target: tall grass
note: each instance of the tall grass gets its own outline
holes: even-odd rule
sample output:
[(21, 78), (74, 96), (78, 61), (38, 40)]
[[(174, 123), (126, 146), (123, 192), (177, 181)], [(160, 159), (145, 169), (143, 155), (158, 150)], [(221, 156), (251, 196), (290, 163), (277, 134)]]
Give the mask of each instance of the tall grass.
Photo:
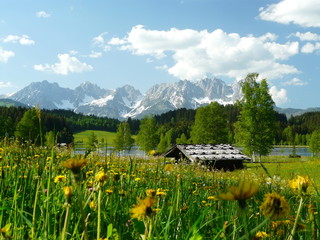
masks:
[[(269, 178), (261, 168), (253, 167), (239, 171), (222, 173), (206, 171), (195, 165), (170, 165), (162, 158), (138, 159), (100, 156), (92, 152), (85, 160), (86, 164), (82, 165), (78, 182), (74, 180), (74, 174), (63, 163), (70, 159), (83, 159), (79, 156), (74, 156), (69, 149), (48, 149), (17, 142), (2, 145), (0, 151), (0, 239), (126, 239), (244, 239), (248, 236), (256, 238), (287, 239), (294, 233), (293, 239), (316, 239), (319, 235), (319, 203), (318, 180), (311, 170), (309, 187), (303, 197), (294, 189), (290, 188), (289, 181), (298, 174), (308, 175), (308, 165), (318, 169), (319, 159), (307, 159), (304, 164), (296, 163), (300, 168), (291, 170), (291, 164), (283, 163), (278, 168), (265, 165), (275, 177)], [(245, 214), (239, 210), (238, 201), (218, 200), (222, 193), (230, 192), (230, 186), (236, 186), (243, 177), (259, 183), (259, 191), (251, 197), (245, 200)], [(262, 214), (260, 207), (264, 201), (266, 193), (278, 193), (288, 201), (291, 209), (289, 214), (278, 219), (270, 219)], [(154, 193), (149, 206), (142, 206), (142, 200), (148, 198), (147, 189)], [(73, 189), (68, 198), (63, 189), (70, 185)], [(138, 206), (137, 212), (141, 214), (140, 218), (133, 216), (133, 209)], [(106, 177), (100, 178), (101, 171)]]

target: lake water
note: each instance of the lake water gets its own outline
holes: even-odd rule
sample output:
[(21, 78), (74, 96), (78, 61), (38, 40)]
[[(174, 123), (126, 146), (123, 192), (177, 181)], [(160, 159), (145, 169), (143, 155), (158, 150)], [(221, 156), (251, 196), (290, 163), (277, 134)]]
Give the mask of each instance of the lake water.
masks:
[[(275, 147), (269, 155), (274, 156), (288, 156), (293, 153), (292, 152), (293, 147)], [(125, 151), (120, 154), (123, 156), (129, 156), (127, 155), (138, 157), (142, 157), (146, 155), (143, 151), (139, 150), (137, 146), (134, 146), (131, 151)], [(309, 148), (305, 147), (296, 147), (296, 154), (297, 154), (301, 156), (312, 156), (311, 151), (310, 153)], [(114, 153), (114, 149), (112, 147), (108, 147), (107, 151), (106, 153), (106, 148), (100, 148), (99, 151), (101, 154), (105, 154), (109, 155), (112, 153)], [(80, 154), (84, 154), (85, 152), (85, 148), (76, 148), (75, 152), (73, 153)]]
[[(273, 148), (272, 153), (271, 151), (270, 155), (277, 156), (287, 156), (291, 154), (292, 154), (293, 147), (275, 147), (277, 148)], [(296, 154), (302, 156), (312, 156), (312, 154), (309, 150), (309, 148), (305, 147), (296, 147)]]

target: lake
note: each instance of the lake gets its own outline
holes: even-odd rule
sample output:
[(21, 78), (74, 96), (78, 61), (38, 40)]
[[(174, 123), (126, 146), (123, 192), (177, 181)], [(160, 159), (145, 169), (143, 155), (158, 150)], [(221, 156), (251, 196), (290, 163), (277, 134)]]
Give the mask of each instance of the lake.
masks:
[[(269, 155), (274, 156), (288, 156), (293, 153), (292, 152), (292, 147), (274, 147)], [(122, 156), (126, 155), (126, 156), (130, 155), (131, 156), (142, 157), (146, 154), (142, 151), (136, 146), (134, 146), (130, 152), (126, 151), (125, 151), (121, 153)], [(297, 154), (301, 156), (312, 156), (311, 151), (310, 153), (309, 148), (305, 147), (296, 147), (296, 154)], [(85, 148), (79, 148), (79, 147), (75, 149), (74, 153), (77, 154), (84, 154), (85, 152)], [(107, 155), (114, 152), (114, 150), (112, 147), (108, 147)], [(105, 148), (100, 148), (99, 151), (103, 154), (107, 153), (106, 152)]]
[[(269, 155), (276, 156), (287, 156), (291, 154), (292, 154), (293, 147), (275, 147)], [(296, 154), (302, 156), (312, 156), (312, 154), (309, 150), (309, 148), (305, 147), (296, 147)]]

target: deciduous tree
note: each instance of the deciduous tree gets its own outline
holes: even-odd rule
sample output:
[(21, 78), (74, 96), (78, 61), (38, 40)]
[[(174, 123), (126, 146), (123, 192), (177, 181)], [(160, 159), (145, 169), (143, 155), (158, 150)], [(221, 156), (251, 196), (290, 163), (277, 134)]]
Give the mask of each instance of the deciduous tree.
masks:
[(274, 109), (274, 102), (268, 91), (268, 85), (266, 79), (261, 80), (261, 83), (257, 82), (258, 77), (258, 73), (249, 73), (242, 84), (243, 99), (241, 101), (241, 109), (239, 119), (235, 125), (236, 131), (236, 141), (244, 145), (244, 150), (252, 156), (253, 160), (255, 160), (255, 155), (258, 155), (260, 161), (262, 155), (266, 155), (271, 151), (274, 138), (275, 120)]
[(130, 127), (128, 122), (123, 122), (118, 125), (115, 141), (114, 139), (114, 146), (117, 151), (127, 150), (130, 151), (134, 143), (134, 139), (132, 137)]
[(320, 152), (320, 130), (316, 130), (312, 133), (309, 144), (309, 148), (313, 156), (318, 156), (318, 155)]
[(137, 143), (141, 150), (148, 152), (155, 149), (156, 148), (159, 141), (159, 138), (157, 132), (157, 125), (154, 117), (152, 116), (145, 116), (141, 121), (139, 131), (137, 135)]
[(26, 140), (31, 141), (38, 144), (40, 143), (40, 134), (39, 121), (36, 109), (34, 108), (33, 108), (26, 111), (18, 124), (17, 123), (15, 134), (16, 137)]
[(212, 103), (206, 106), (198, 108), (196, 112), (195, 121), (191, 131), (191, 139), (193, 143), (198, 144), (217, 144), (226, 143), (228, 139), (227, 128), (227, 120), (226, 115), (221, 105), (216, 102), (212, 102)]

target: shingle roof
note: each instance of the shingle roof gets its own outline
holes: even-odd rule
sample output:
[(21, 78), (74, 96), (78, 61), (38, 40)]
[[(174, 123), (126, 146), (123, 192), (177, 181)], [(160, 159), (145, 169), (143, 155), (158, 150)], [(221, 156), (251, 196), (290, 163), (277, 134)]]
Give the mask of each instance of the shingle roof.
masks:
[(238, 149), (228, 144), (220, 144), (216, 145), (208, 144), (196, 144), (180, 145), (180, 144), (175, 146), (171, 149), (164, 155), (167, 157), (175, 157), (178, 148), (191, 162), (202, 160), (215, 161), (224, 160), (250, 160), (250, 158), (245, 155)]

